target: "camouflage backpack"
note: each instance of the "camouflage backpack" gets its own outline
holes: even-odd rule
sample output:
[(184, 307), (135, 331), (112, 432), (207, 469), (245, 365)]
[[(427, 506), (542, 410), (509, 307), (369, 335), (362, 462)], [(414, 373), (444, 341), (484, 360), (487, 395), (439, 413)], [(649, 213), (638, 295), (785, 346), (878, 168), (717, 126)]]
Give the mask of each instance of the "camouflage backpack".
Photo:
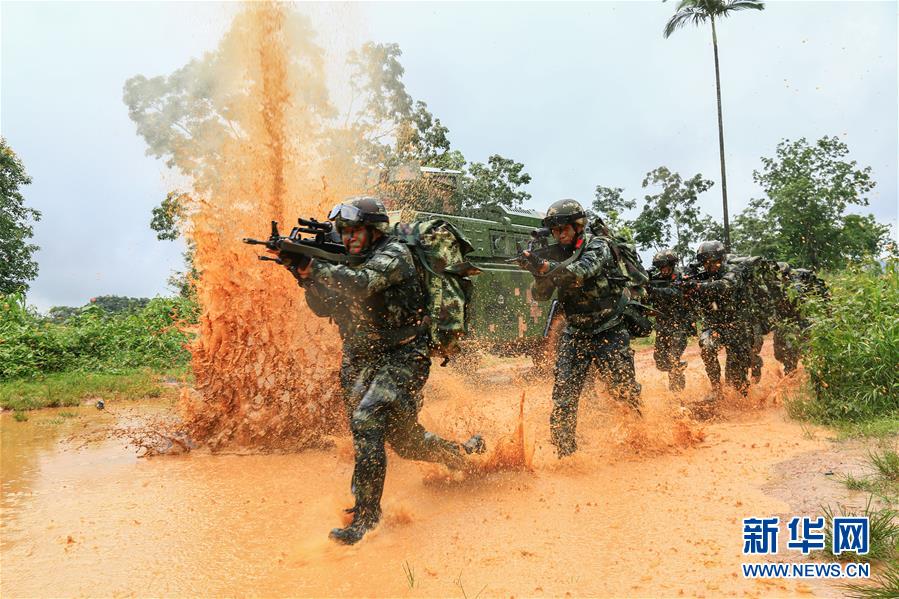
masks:
[(650, 277), (643, 265), (634, 245), (630, 243), (623, 237), (611, 234), (603, 221), (597, 217), (589, 226), (592, 233), (604, 239), (608, 244), (629, 294), (629, 299), (623, 310), (624, 319), (630, 334), (636, 337), (645, 337), (651, 334), (653, 326), (648, 314), (651, 309), (645, 304), (648, 299), (648, 288)]
[(443, 366), (449, 357), (458, 351), (458, 341), (468, 333), (473, 285), (470, 277), (479, 274), (480, 270), (464, 259), (474, 248), (453, 225), (441, 219), (434, 219), (410, 223), (397, 223), (394, 227), (394, 234), (411, 250), (421, 282), (427, 296), (432, 348), (433, 353), (444, 357)]

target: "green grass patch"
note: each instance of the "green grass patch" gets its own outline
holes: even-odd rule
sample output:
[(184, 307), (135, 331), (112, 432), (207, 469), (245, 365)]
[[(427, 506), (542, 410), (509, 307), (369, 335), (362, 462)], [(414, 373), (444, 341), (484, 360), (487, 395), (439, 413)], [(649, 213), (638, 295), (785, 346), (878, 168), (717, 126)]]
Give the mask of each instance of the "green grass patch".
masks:
[[(175, 371), (160, 373), (143, 369), (114, 374), (72, 372), (51, 374), (35, 378), (0, 382), (0, 407), (20, 412), (39, 408), (73, 406), (81, 404), (85, 399), (129, 399), (156, 398), (164, 396), (174, 396), (177, 392), (177, 385), (168, 385), (163, 382), (164, 378), (178, 378)], [(75, 413), (68, 413), (72, 416), (60, 416), (61, 418), (74, 417)]]
[(850, 584), (843, 587), (846, 592), (845, 596), (852, 599), (894, 599), (899, 597), (899, 556), (882, 564), (878, 564), (879, 567), (872, 567), (872, 576), (869, 584)]
[[(843, 561), (849, 560), (853, 561), (874, 562), (895, 559), (899, 553), (899, 512), (890, 508), (875, 509), (873, 505), (873, 497), (869, 497), (865, 507), (860, 510), (848, 508), (838, 503), (836, 510), (829, 506), (822, 507), (825, 519), (825, 554), (832, 558)], [(832, 554), (833, 532), (833, 517), (848, 517), (867, 517), (869, 521), (869, 552), (863, 556), (844, 552), (837, 555)]]
[(24, 422), (28, 420), (28, 416), (24, 411), (18, 410), (14, 412), (14, 419), (18, 422)]
[(890, 448), (886, 448), (881, 451), (869, 451), (869, 458), (872, 463), (879, 472), (881, 477), (891, 482), (899, 482), (899, 453), (894, 449)]
[(832, 299), (810, 298), (805, 307), (810, 323), (806, 352), (803, 361), (810, 380), (815, 404), (813, 415), (826, 422), (867, 420), (886, 417), (899, 418), (896, 399), (899, 395), (899, 378), (895, 375), (899, 360), (899, 320), (896, 316), (896, 308), (899, 304), (899, 260), (889, 258), (884, 265), (875, 263), (855, 266), (827, 277)]

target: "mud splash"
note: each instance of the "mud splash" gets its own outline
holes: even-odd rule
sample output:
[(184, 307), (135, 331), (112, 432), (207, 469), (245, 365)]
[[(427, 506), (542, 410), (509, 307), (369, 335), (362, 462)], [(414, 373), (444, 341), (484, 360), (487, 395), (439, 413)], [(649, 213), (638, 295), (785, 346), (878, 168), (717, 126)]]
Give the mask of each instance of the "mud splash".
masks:
[(339, 365), (340, 343), (334, 328), (310, 312), (294, 280), (285, 270), (257, 261), (257, 252), (240, 242), (242, 236), (266, 237), (271, 219), (279, 221), (282, 231), (288, 231), (297, 216), (318, 215), (353, 187), (352, 174), (335, 161), (324, 158), (320, 148), (325, 138), (326, 119), (334, 112), (328, 98), (323, 50), (316, 44), (311, 21), (282, 3), (249, 4), (237, 18), (215, 52), (205, 58), (200, 70), (216, 78), (212, 103), (228, 127), (212, 147), (204, 146), (200, 165), (178, 165), (196, 181), (185, 232), (196, 246), (195, 263), (200, 275), (195, 285), (202, 310), (195, 343), (191, 347), (196, 392), (183, 396), (183, 412), (190, 437), (215, 449), (242, 447), (289, 450), (310, 446), (344, 420), (340, 416), (336, 371)]

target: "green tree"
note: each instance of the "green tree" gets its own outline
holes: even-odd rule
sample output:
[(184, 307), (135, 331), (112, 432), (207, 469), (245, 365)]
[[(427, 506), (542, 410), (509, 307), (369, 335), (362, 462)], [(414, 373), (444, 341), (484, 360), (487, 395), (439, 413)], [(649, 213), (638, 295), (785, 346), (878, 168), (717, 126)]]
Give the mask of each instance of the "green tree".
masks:
[[(153, 207), (150, 228), (155, 231), (159, 240), (175, 240), (181, 237), (187, 207), (190, 203), (190, 195), (176, 190), (168, 193), (159, 206)], [(186, 250), (182, 253), (186, 266), (186, 270), (173, 272), (168, 279), (168, 286), (186, 298), (194, 298), (195, 292), (195, 282), (199, 274), (194, 265), (195, 245), (189, 238), (186, 242)]]
[(636, 243), (643, 249), (653, 248), (657, 251), (670, 247), (683, 259), (690, 254), (694, 244), (707, 238), (713, 225), (711, 218), (703, 214), (697, 204), (699, 195), (712, 187), (714, 182), (703, 178), (701, 174), (696, 174), (692, 178), (685, 180), (677, 173), (670, 171), (667, 167), (661, 166), (647, 174), (642, 184), (643, 188), (654, 186), (662, 187), (657, 193), (644, 195), (644, 208), (631, 225)]
[(149, 304), (150, 298), (136, 298), (124, 296), (109, 295), (91, 298), (89, 305), (97, 306), (111, 314), (118, 314), (126, 312), (135, 312), (141, 310)]
[(849, 206), (868, 206), (866, 194), (874, 188), (870, 167), (859, 168), (855, 160), (847, 160), (849, 148), (835, 136), (822, 138), (810, 145), (804, 137), (796, 141), (784, 140), (778, 144), (775, 158), (762, 158), (763, 169), (753, 172), (754, 181), (761, 186), (767, 197), (754, 200), (740, 218), (740, 247), (800, 266), (816, 269), (842, 266), (848, 260), (867, 255), (876, 255), (884, 246), (888, 228), (878, 224), (872, 216), (845, 214)]
[(664, 29), (664, 37), (668, 38), (677, 30), (689, 24), (700, 25), (708, 21), (711, 26), (715, 72), (719, 144), (719, 150), (721, 173), (724, 232), (724, 242), (728, 248), (730, 244), (730, 232), (727, 193), (721, 90), (716, 20), (729, 16), (733, 12), (750, 9), (763, 11), (764, 3), (757, 0), (680, 0), (675, 13), (669, 20)]
[(466, 209), (489, 205), (497, 205), (513, 208), (520, 207), (523, 203), (531, 198), (531, 194), (521, 188), (531, 181), (531, 176), (525, 172), (523, 164), (496, 154), (489, 157), (486, 165), (476, 162), (469, 165), (468, 170), (468, 176), (463, 183), (461, 208)]
[(0, 250), (0, 294), (10, 294), (20, 290), (27, 290), (29, 282), (37, 276), (38, 264), (32, 257), (38, 246), (28, 242), (33, 236), (31, 221), (38, 221), (41, 215), (39, 211), (26, 206), (20, 187), (31, 183), (32, 179), (28, 176), (20, 159), (8, 144), (5, 138), (0, 137)]
[(622, 216), (625, 210), (635, 209), (637, 203), (636, 199), (627, 200), (623, 196), (623, 188), (615, 188), (598, 185), (595, 189), (595, 195), (591, 209), (601, 217), (611, 233), (621, 235), (627, 238), (633, 238), (632, 224), (624, 220)]

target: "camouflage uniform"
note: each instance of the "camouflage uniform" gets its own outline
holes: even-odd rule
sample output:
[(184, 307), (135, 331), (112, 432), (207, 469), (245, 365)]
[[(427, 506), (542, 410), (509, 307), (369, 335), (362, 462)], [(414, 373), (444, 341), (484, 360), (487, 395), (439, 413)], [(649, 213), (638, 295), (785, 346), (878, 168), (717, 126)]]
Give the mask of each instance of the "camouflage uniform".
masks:
[(630, 336), (624, 324), (621, 312), (627, 299), (617, 263), (614, 259), (608, 244), (603, 238), (584, 233), (572, 251), (559, 244), (551, 245), (547, 256), (550, 262), (550, 271), (543, 275), (535, 274), (534, 298), (538, 300), (548, 300), (557, 288), (559, 301), (564, 311), (567, 324), (558, 346), (553, 393), (553, 408), (550, 421), (551, 439), (561, 457), (577, 450), (575, 434), (579, 399), (590, 365), (596, 363), (598, 375), (607, 385), (614, 398), (638, 409), (640, 388), (635, 378), (633, 352), (630, 348)]
[(669, 378), (669, 388), (673, 391), (683, 390), (685, 383), (684, 371), (687, 364), (680, 359), (687, 346), (689, 337), (696, 335), (695, 315), (688, 299), (685, 295), (682, 273), (676, 267), (670, 276), (663, 276), (659, 269), (653, 268), (650, 272), (649, 302), (656, 312), (655, 319), (656, 338), (653, 357), (659, 371), (668, 372)]
[(806, 269), (791, 269), (787, 263), (779, 263), (782, 277), (775, 304), (778, 321), (774, 331), (773, 341), (775, 358), (783, 364), (785, 373), (789, 374), (797, 369), (800, 355), (800, 347), (805, 337), (805, 332), (811, 324), (801, 313), (800, 304), (811, 295), (816, 295), (826, 301), (829, 294), (823, 281)]
[(394, 237), (385, 236), (375, 242), (366, 261), (355, 267), (315, 260), (309, 278), (302, 282), (310, 308), (318, 315), (330, 317), (337, 323), (344, 345), (340, 379), (354, 442), (355, 460), (352, 487), (356, 502), (353, 512), (375, 523), (380, 515), (380, 503), (386, 472), (385, 440), (402, 458), (438, 462), (456, 469), (462, 465), (462, 447), (425, 430), (416, 418), (421, 405), (421, 390), (428, 377), (430, 368), (428, 327), (423, 322), (426, 310), (426, 300), (409, 248)]
[(721, 369), (718, 359), (718, 350), (723, 346), (726, 350), (725, 381), (744, 395), (748, 392), (748, 371), (750, 366), (754, 336), (751, 313), (751, 301), (748, 288), (744, 281), (742, 269), (725, 261), (718, 272), (702, 271), (697, 277), (699, 288), (697, 296), (702, 328), (699, 340), (701, 355), (708, 376), (715, 390), (720, 389)]

